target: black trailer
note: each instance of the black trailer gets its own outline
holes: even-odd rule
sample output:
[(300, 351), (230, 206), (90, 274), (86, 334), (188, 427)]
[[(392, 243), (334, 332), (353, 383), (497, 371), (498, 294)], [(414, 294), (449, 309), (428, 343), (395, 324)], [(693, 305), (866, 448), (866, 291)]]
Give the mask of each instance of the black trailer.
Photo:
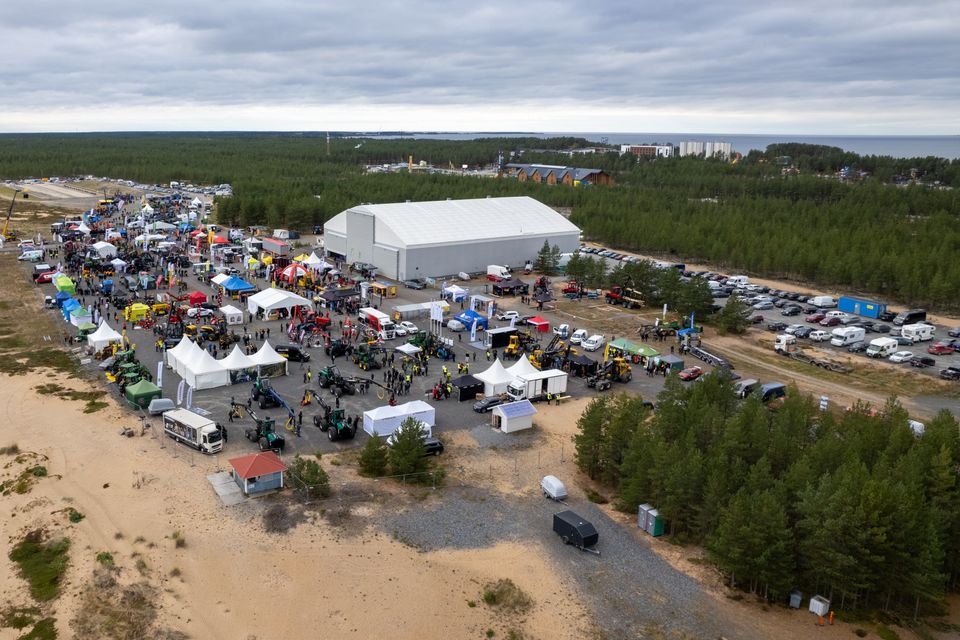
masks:
[(565, 544), (571, 544), (583, 551), (588, 551), (599, 555), (599, 551), (593, 548), (599, 540), (599, 534), (593, 525), (572, 511), (568, 510), (553, 515), (553, 529), (561, 538)]

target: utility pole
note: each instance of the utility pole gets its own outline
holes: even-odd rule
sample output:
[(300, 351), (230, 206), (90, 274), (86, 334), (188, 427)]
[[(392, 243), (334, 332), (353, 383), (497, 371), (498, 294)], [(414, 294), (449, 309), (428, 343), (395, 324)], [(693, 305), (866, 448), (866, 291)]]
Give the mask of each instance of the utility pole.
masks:
[(326, 134), (326, 154), (328, 158), (330, 155), (330, 137), (329, 130)]

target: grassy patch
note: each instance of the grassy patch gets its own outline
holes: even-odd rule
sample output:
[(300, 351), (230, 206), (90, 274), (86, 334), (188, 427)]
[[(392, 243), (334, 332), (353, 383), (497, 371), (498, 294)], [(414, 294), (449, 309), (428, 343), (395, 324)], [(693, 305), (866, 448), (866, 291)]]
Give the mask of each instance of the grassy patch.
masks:
[(85, 515), (74, 508), (68, 508), (68, 517), (71, 523), (78, 523), (84, 519)]
[(0, 612), (0, 624), (5, 628), (11, 628), (21, 630), (33, 624), (36, 619), (40, 614), (40, 609), (33, 607), (20, 608), (18, 607), (10, 607)]
[(114, 571), (104, 567), (96, 567), (91, 582), (84, 587), (77, 612), (71, 624), (76, 636), (82, 638), (164, 638), (169, 640), (185, 638), (184, 634), (153, 628), (157, 615), (157, 589), (144, 582), (128, 585), (118, 585)]
[(146, 576), (149, 571), (149, 568), (145, 560), (140, 556), (135, 563), (135, 567), (142, 576)]
[(96, 554), (96, 561), (100, 564), (106, 567), (112, 567), (115, 565), (114, 560), (112, 553), (104, 551), (102, 551)]
[(180, 530), (175, 530), (171, 536), (175, 543), (175, 548), (185, 548), (187, 544), (184, 536)]
[(532, 599), (525, 593), (510, 579), (502, 579), (494, 583), (489, 583), (485, 586), (483, 594), (483, 601), (489, 606), (512, 612), (522, 613), (527, 611), (532, 605)]
[(103, 391), (81, 391), (64, 389), (62, 386), (54, 383), (47, 383), (35, 387), (35, 391), (42, 395), (52, 395), (59, 398), (76, 401), (81, 401), (86, 403), (83, 413), (93, 413), (109, 406), (109, 404), (100, 400), (107, 393)]
[(586, 489), (586, 494), (589, 501), (593, 503), (600, 504), (606, 504), (610, 501), (606, 497), (592, 489)]
[(15, 443), (4, 447), (0, 447), (0, 455), (16, 455), (20, 453), (19, 446)]
[(888, 627), (884, 625), (878, 625), (876, 628), (876, 632), (879, 637), (883, 640), (900, 640), (900, 636), (894, 631)]
[(60, 583), (68, 563), (69, 540), (64, 538), (47, 542), (44, 530), (37, 529), (29, 533), (13, 547), (9, 555), (10, 559), (17, 564), (21, 575), (29, 583), (31, 596), (36, 600), (43, 602), (53, 600), (59, 595)]
[(55, 624), (55, 618), (48, 617), (40, 620), (36, 623), (31, 631), (24, 635), (20, 636), (19, 640), (55, 640), (57, 636)]

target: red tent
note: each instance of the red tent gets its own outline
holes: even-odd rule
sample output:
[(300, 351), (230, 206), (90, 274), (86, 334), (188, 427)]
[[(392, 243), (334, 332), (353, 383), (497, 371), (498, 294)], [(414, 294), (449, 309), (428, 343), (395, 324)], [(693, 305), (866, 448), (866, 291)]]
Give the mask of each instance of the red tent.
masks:
[(200, 304), (207, 301), (207, 295), (201, 292), (196, 291), (189, 294), (188, 298), (191, 306)]
[(537, 332), (547, 332), (549, 329), (549, 321), (539, 316), (536, 316), (527, 320), (528, 324), (532, 325), (536, 327)]
[(213, 240), (213, 244), (223, 244), (228, 243), (228, 240), (221, 236), (214, 236)]
[(195, 238), (195, 237), (205, 233), (205, 232), (198, 229), (193, 231), (189, 234), (190, 236)]
[(308, 271), (304, 266), (297, 263), (291, 263), (280, 271), (277, 277), (278, 280), (282, 280), (293, 284), (297, 279), (308, 275)]

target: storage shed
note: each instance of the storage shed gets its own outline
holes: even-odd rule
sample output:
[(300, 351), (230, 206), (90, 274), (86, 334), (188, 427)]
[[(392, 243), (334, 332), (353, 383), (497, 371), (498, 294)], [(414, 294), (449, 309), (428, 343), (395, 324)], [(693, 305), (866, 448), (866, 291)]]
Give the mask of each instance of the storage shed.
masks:
[(536, 408), (531, 404), (529, 400), (524, 400), (495, 406), (491, 412), (491, 421), (493, 426), (500, 429), (505, 433), (509, 433), (521, 430), (532, 428), (532, 418), (537, 412)]
[(235, 481), (245, 495), (251, 496), (283, 488), (283, 473), (287, 470), (286, 466), (273, 451), (267, 451), (228, 460), (233, 468), (233, 476)]

